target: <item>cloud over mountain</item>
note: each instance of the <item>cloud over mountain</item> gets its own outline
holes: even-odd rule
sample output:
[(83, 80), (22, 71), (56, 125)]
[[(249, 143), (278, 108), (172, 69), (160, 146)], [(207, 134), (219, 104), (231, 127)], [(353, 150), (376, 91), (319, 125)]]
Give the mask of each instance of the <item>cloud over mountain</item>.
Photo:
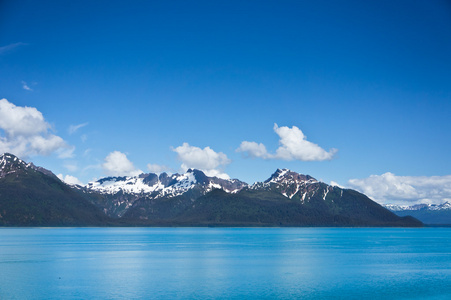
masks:
[(294, 126), (290, 128), (286, 126), (279, 127), (276, 123), (273, 128), (275, 132), (279, 137), (279, 147), (274, 154), (268, 152), (264, 144), (255, 142), (243, 141), (240, 146), (236, 151), (245, 153), (249, 157), (267, 159), (280, 159), (290, 161), (290, 160), (311, 161), (317, 161), (330, 160), (338, 150), (336, 149), (331, 149), (327, 151), (323, 149), (319, 146), (307, 140), (306, 136), (303, 133), (298, 127)]
[(350, 187), (358, 190), (367, 195), (374, 200), (382, 204), (396, 204), (401, 205), (406, 204), (411, 205), (421, 203), (440, 204), (446, 201), (451, 201), (451, 175), (441, 176), (397, 176), (392, 173), (388, 172), (381, 175), (371, 175), (370, 177), (361, 179), (353, 179), (349, 180)]
[(58, 174), (57, 177), (61, 180), (68, 184), (72, 184), (71, 185), (75, 184), (79, 185), (83, 185), (83, 184), (79, 179), (75, 177), (70, 175), (66, 175)]
[(41, 112), (33, 107), (25, 107), (17, 106), (5, 99), (0, 99), (0, 128), (4, 134), (0, 130), (0, 153), (9, 152), (25, 157), (32, 155), (48, 155), (55, 152), (61, 158), (65, 158), (72, 157), (74, 148), (70, 146), (60, 137), (51, 133), (51, 128), (50, 124), (46, 122)]
[(170, 168), (164, 165), (154, 164), (149, 164), (151, 163), (147, 164), (147, 169), (152, 173), (158, 173), (167, 172), (169, 169)]
[(177, 157), (182, 163), (181, 168), (185, 171), (190, 168), (202, 170), (208, 176), (215, 176), (221, 178), (229, 178), (229, 176), (221, 171), (221, 167), (228, 165), (231, 161), (227, 156), (227, 155), (221, 152), (216, 152), (208, 146), (203, 149), (198, 147), (192, 146), (187, 143), (183, 143), (181, 147), (172, 148), (172, 150), (177, 153)]
[(135, 176), (144, 173), (140, 170), (135, 168), (134, 164), (129, 160), (125, 154), (119, 151), (113, 151), (107, 155), (102, 166), (103, 169), (106, 174), (112, 176)]

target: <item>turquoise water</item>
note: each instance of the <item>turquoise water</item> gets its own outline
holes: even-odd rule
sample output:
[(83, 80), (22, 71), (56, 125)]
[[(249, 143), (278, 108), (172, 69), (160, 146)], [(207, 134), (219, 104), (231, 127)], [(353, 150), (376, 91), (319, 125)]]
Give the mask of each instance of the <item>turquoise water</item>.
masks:
[(451, 299), (451, 228), (398, 229), (322, 228), (46, 228), (0, 228), (0, 299)]

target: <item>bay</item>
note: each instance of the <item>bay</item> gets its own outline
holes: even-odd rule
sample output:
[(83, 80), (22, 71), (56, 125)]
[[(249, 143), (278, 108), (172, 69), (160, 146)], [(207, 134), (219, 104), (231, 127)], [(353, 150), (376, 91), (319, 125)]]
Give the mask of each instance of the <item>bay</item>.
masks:
[(451, 228), (217, 228), (0, 228), (0, 299), (451, 299)]

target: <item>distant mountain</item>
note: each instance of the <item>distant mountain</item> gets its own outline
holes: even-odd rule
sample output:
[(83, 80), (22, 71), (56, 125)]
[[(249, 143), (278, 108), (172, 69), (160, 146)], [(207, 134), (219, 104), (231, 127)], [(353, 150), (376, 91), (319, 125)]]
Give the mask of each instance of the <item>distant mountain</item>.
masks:
[(451, 210), (451, 203), (447, 201), (441, 204), (417, 204), (409, 206), (410, 205), (397, 205), (389, 204), (383, 206), (392, 211), (416, 211), (425, 210), (436, 211)]
[(85, 226), (89, 225), (94, 226), (104, 225), (108, 223), (108, 218), (96, 207), (69, 186), (60, 181), (52, 172), (43, 168), (37, 167), (30, 163), (26, 163), (10, 153), (0, 156), (0, 225), (7, 226)]
[(447, 201), (441, 204), (418, 204), (410, 206), (406, 205), (384, 205), (385, 207), (393, 212), (399, 216), (411, 216), (421, 221), (426, 224), (437, 225), (451, 225), (451, 203)]
[(104, 226), (109, 225), (140, 226), (422, 226), (421, 222), (411, 217), (399, 217), (376, 203), (364, 195), (353, 190), (330, 186), (307, 175), (302, 175), (286, 169), (278, 170), (266, 181), (249, 185), (237, 179), (228, 180), (207, 176), (200, 170), (189, 170), (183, 174), (143, 174), (133, 177), (107, 177), (83, 186), (65, 184), (49, 171), (24, 162), (11, 154), (4, 154), (0, 159), (0, 225), (13, 226)]

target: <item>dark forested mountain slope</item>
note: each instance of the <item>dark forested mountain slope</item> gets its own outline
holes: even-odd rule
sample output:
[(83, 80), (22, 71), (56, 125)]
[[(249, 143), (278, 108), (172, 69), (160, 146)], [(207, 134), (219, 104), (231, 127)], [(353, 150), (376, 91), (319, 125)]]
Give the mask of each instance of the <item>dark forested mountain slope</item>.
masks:
[(107, 218), (100, 210), (70, 187), (61, 181), (49, 171), (24, 162), (11, 154), (4, 154), (0, 159), (0, 225), (9, 226), (74, 226), (103, 225), (108, 224)]

